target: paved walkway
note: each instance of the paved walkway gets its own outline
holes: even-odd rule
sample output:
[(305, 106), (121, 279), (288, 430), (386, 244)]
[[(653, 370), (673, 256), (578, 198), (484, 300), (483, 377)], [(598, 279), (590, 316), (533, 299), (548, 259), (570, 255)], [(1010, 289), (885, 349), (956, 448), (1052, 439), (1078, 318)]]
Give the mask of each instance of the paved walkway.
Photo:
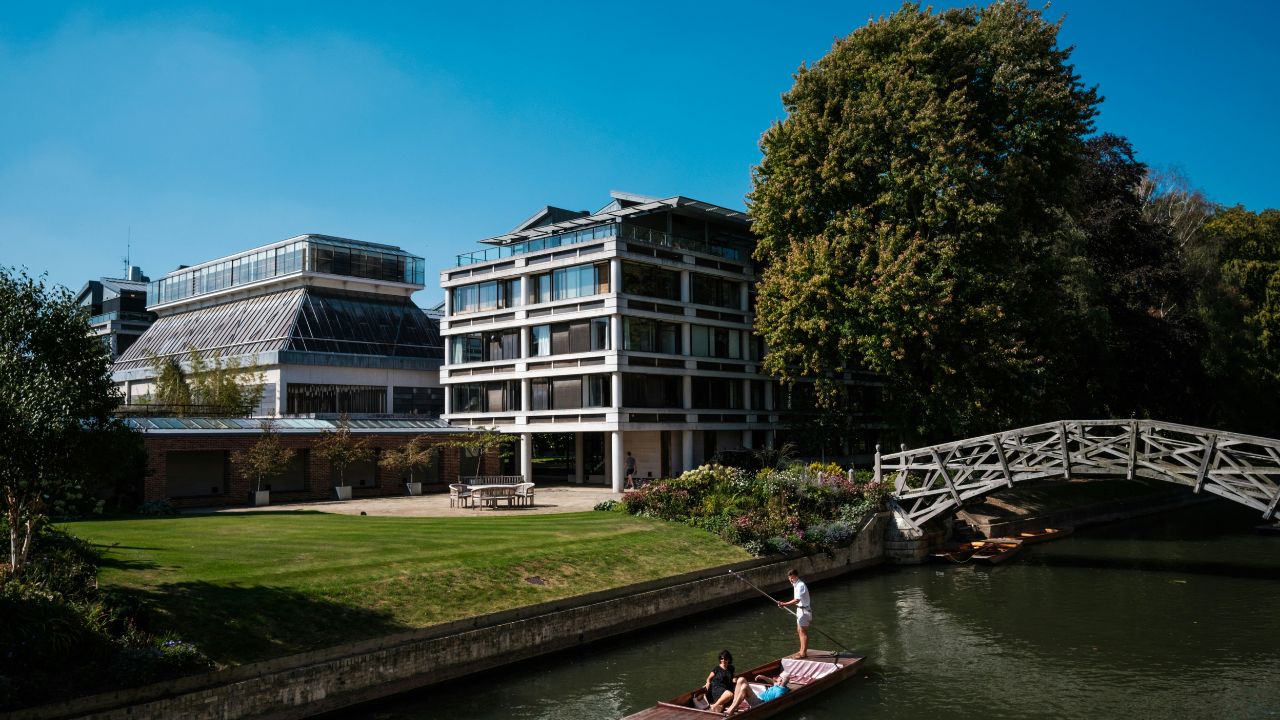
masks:
[(235, 513), (273, 511), (305, 510), (339, 514), (396, 517), (490, 517), (516, 515), (565, 513), (591, 511), (597, 503), (607, 499), (620, 500), (622, 495), (603, 487), (576, 487), (555, 486), (536, 489), (534, 506), (508, 506), (503, 502), (495, 508), (463, 507), (450, 507), (448, 493), (438, 493), (412, 497), (389, 497), (359, 498), (344, 502), (320, 501), (274, 504), (262, 508), (239, 506), (182, 509), (184, 514), (217, 513)]

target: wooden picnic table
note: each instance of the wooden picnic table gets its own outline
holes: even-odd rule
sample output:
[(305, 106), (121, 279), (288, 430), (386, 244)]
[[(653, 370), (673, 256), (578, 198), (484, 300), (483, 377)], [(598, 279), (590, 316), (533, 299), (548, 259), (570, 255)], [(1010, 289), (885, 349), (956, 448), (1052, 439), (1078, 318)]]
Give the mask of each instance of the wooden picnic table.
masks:
[(487, 503), (495, 508), (498, 501), (505, 498), (510, 506), (514, 501), (517, 485), (476, 485), (470, 486), (473, 498), (479, 501), (481, 507)]

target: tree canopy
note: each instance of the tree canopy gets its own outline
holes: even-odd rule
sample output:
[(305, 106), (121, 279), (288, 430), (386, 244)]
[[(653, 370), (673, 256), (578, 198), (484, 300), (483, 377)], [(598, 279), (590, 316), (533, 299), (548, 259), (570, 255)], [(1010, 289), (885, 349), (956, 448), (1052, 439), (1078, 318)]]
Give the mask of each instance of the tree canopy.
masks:
[(85, 458), (91, 451), (103, 458), (103, 442), (123, 431), (111, 414), (120, 402), (106, 373), (110, 358), (102, 343), (89, 335), (88, 316), (64, 287), (51, 288), (21, 271), (0, 267), (0, 497), (8, 524), (10, 571), (15, 576), (20, 574), (40, 525), (48, 514), (73, 515), (88, 509), (91, 499), (80, 485), (94, 465)]
[(984, 7), (933, 12), (913, 3), (838, 40), (826, 57), (796, 73), (794, 87), (782, 97), (788, 116), (770, 127), (759, 142), (765, 158), (754, 170), (748, 201), (760, 241), (756, 257), (766, 265), (758, 291), (758, 328), (771, 346), (765, 369), (789, 381), (804, 374), (818, 378), (820, 395), (826, 372), (860, 367), (883, 373), (891, 382), (895, 424), (920, 435), (954, 434), (1025, 420), (1043, 393), (1047, 359), (1035, 329), (1051, 321), (1057, 267), (1050, 236), (1061, 222), (1060, 209), (1075, 202), (1074, 182), (1100, 97), (1081, 83), (1057, 41), (1058, 27), (1021, 2), (1003, 2)]

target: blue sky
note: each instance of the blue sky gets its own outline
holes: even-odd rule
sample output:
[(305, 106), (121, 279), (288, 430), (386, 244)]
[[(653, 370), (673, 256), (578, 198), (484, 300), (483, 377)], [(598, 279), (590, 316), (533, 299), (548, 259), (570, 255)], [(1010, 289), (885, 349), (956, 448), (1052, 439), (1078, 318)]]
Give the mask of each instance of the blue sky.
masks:
[[(839, 3), (427, 4), (330, 3), (110, 4), (7, 3), (0, 10), (0, 265), (21, 265), (75, 289), (98, 275), (118, 276), (130, 231), (133, 260), (154, 279), (176, 268), (303, 233), (317, 232), (398, 245), (424, 256), (433, 273), (480, 239), (504, 232), (544, 204), (595, 211), (613, 189), (663, 196), (680, 194), (741, 209), (759, 134), (781, 115), (780, 97), (798, 64), (819, 59), (839, 37), (898, 4), (860, 1)], [(1075, 45), (1076, 70), (1107, 97), (1097, 127), (1129, 137), (1150, 165), (1178, 164), (1216, 201), (1259, 209), (1280, 206), (1277, 78), (1280, 74), (1279, 3), (1102, 2), (1063, 0), (1047, 10), (1050, 19), (1066, 14), (1061, 42)], [(416, 300), (426, 306), (442, 296), (430, 285)]]

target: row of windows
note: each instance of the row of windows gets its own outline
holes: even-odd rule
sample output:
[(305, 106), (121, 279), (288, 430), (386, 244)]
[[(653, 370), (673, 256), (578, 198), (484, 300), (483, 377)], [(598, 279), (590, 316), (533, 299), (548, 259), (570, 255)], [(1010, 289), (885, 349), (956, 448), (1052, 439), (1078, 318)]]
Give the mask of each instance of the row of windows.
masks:
[(539, 378), (530, 380), (530, 400), (531, 410), (557, 410), (611, 406), (611, 377), (606, 374), (589, 375), (549, 378)]
[[(610, 292), (609, 263), (595, 263), (564, 268), (532, 276), (523, 298), (525, 304), (534, 304), (583, 297)], [(460, 314), (516, 307), (522, 304), (518, 278), (465, 285), (453, 289), (453, 314)], [(681, 301), (680, 272), (659, 266), (624, 260), (622, 264), (622, 293), (675, 301)], [(695, 273), (691, 277), (690, 299), (693, 303), (742, 310), (741, 282)]]
[[(612, 348), (609, 318), (594, 319), (535, 326), (530, 328), (530, 356), (537, 357), (608, 350)], [(521, 357), (519, 329), (465, 333), (452, 338), (451, 362), (456, 364), (517, 359)], [(741, 330), (697, 325), (690, 325), (690, 355), (698, 357), (759, 360), (756, 338)], [(623, 317), (623, 348), (627, 350), (682, 355), (684, 351), (680, 324), (645, 318)]]
[[(528, 305), (608, 293), (610, 288), (608, 263), (596, 263), (563, 268), (532, 276), (523, 300)], [(520, 279), (507, 279), (472, 284), (453, 288), (452, 314), (462, 314), (521, 306)]]

